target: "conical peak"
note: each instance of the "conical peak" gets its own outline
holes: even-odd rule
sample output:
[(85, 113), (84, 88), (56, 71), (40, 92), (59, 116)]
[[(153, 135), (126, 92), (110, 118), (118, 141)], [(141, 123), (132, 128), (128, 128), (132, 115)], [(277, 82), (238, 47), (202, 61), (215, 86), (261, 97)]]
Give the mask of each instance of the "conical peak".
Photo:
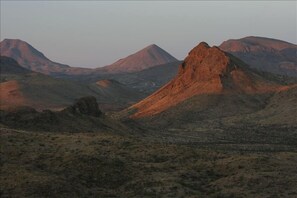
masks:
[(210, 46), (205, 42), (200, 42), (197, 47), (202, 48), (210, 48)]
[(11, 47), (24, 46), (29, 47), (30, 45), (26, 42), (22, 40), (18, 39), (4, 39), (1, 43), (2, 46), (7, 45)]
[(15, 42), (13, 43), (18, 42), (25, 42), (19, 39), (11, 39), (5, 38), (2, 42), (6, 43), (7, 42)]
[(189, 52), (188, 56), (185, 60), (185, 61), (189, 59), (195, 59), (199, 62), (200, 62), (206, 58), (210, 59), (216, 59), (217, 57), (221, 57), (220, 60), (223, 56), (224, 57), (228, 58), (228, 55), (223, 51), (216, 46), (210, 47), (207, 43), (203, 42), (200, 43), (200, 44), (195, 47)]
[(149, 45), (145, 48), (161, 48), (159, 46), (155, 44), (150, 44), (152, 45)]
[(195, 53), (200, 52), (200, 53), (204, 51), (205, 51), (211, 47), (205, 42), (202, 42), (200, 43), (189, 52), (189, 55)]
[(227, 53), (224, 52), (217, 47), (216, 46), (212, 47), (210, 47), (207, 43), (203, 42), (197, 46), (192, 49), (189, 54), (186, 58), (183, 63), (180, 67), (179, 72), (180, 75), (186, 72), (192, 73), (192, 77), (194, 72), (195, 73), (200, 76), (202, 76), (200, 78), (208, 76), (211, 76), (215, 74), (220, 74), (226, 71), (230, 71), (231, 68), (228, 68), (231, 66), (230, 62), (230, 58)]
[(119, 60), (116, 62), (103, 68), (106, 72), (114, 73), (129, 72), (134, 72), (143, 70), (154, 66), (159, 65), (165, 64), (178, 61), (177, 60), (176, 58), (175, 58), (167, 52), (155, 44), (150, 44), (152, 45), (147, 46), (139, 51), (135, 52), (135, 53), (128, 56)]
[(150, 51), (163, 51), (163, 49), (159, 47), (159, 46), (155, 44), (153, 44), (146, 46), (146, 47), (139, 51), (137, 52)]
[[(47, 59), (43, 54), (28, 43), (22, 40), (18, 39), (4, 39), (0, 44), (1, 54), (7, 55), (8, 57), (12, 57), (18, 61), (19, 63), (19, 60), (22, 64), (20, 65), (26, 65), (22, 62), (36, 62), (36, 60), (33, 61), (33, 59), (40, 58), (45, 60), (48, 61), (48, 57)], [(29, 60), (20, 60), (18, 59), (31, 59)], [(16, 53), (14, 52), (19, 51)]]

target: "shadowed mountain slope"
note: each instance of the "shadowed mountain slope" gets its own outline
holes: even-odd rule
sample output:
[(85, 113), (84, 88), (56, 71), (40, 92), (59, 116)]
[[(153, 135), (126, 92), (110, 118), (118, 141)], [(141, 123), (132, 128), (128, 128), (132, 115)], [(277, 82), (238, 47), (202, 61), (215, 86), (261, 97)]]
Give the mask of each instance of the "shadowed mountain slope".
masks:
[(103, 79), (105, 80), (100, 80), (95, 83), (89, 84), (89, 88), (99, 95), (100, 95), (99, 104), (100, 108), (106, 111), (107, 110), (121, 110), (133, 104), (134, 104), (143, 98), (144, 98), (144, 94), (119, 82), (115, 80), (109, 79)]
[(84, 84), (67, 80), (53, 78), (49, 76), (34, 72), (32, 72), (19, 66), (13, 59), (5, 57), (1, 57), (0, 67), (1, 69), (1, 82), (0, 86), (1, 92), (1, 101), (0, 108), (5, 109), (14, 108), (20, 106), (30, 106), (36, 108), (37, 110), (48, 109), (60, 109), (69, 105), (76, 99), (85, 96), (91, 95), (96, 97), (100, 105), (104, 105), (102, 109), (105, 110), (110, 110), (110, 107), (115, 106), (118, 108), (123, 108), (138, 100), (139, 100), (140, 94), (136, 91), (114, 82), (112, 84), (112, 88), (108, 87), (103, 88), (100, 86), (92, 84)]
[(140, 71), (128, 73), (113, 73), (115, 74), (107, 73), (97, 73), (95, 72), (91, 74), (85, 75), (80, 75), (76, 76), (74, 75), (60, 76), (59, 78), (69, 79), (70, 80), (88, 83), (95, 83), (99, 80), (111, 79), (119, 82), (127, 87), (134, 89), (145, 94), (142, 96), (146, 96), (152, 93), (161, 87), (172, 79), (177, 73), (179, 64), (181, 63), (181, 61), (177, 61), (169, 63), (155, 66)]
[(181, 63), (180, 61), (176, 61), (176, 62), (169, 63), (152, 67), (149, 68), (141, 71), (131, 73), (119, 74), (109, 75), (109, 78), (114, 79), (124, 84), (129, 87), (136, 89), (146, 94), (150, 94), (158, 89), (171, 80), (177, 73), (179, 64)]
[(0, 65), (1, 65), (0, 69), (1, 74), (5, 74), (12, 73), (18, 74), (16, 73), (22, 74), (31, 72), (31, 71), (27, 69), (20, 66), (15, 60), (5, 56), (1, 56), (0, 59)]

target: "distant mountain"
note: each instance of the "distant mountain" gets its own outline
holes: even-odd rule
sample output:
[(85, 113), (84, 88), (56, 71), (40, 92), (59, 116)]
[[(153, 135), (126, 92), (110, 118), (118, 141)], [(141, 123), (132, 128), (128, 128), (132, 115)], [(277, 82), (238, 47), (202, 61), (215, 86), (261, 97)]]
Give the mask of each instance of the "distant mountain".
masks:
[(140, 91), (149, 94), (168, 82), (176, 73), (178, 65), (180, 62), (165, 51), (156, 45), (151, 45), (137, 52), (106, 67), (94, 69), (72, 67), (54, 62), (50, 60), (42, 53), (26, 42), (18, 39), (4, 39), (0, 44), (1, 55), (9, 57), (14, 59), (24, 68), (37, 72), (64, 79), (69, 79), (77, 81), (90, 82), (95, 82), (101, 79), (114, 79), (126, 85), (131, 88), (135, 88)]
[(297, 76), (297, 45), (283, 41), (269, 38), (259, 37), (247, 37), (240, 39), (233, 39), (225, 41), (219, 46), (224, 51), (228, 52), (241, 59), (250, 65), (250, 66), (259, 70), (273, 73), (278, 74), (290, 76)]
[(1, 56), (6, 56), (15, 59), (21, 66), (31, 70), (34, 71), (46, 74), (58, 73), (63, 72), (70, 68), (68, 65), (66, 65), (54, 62), (50, 60), (42, 53), (36, 49), (26, 42), (18, 39), (4, 39), (0, 44), (0, 48)]
[[(117, 85), (115, 82), (112, 82), (113, 87), (111, 90), (107, 85), (106, 89), (101, 87), (100, 85), (88, 84), (83, 84), (67, 80), (53, 78), (49, 76), (42, 74), (30, 71), (19, 66), (17, 62), (10, 58), (4, 57), (0, 57), (0, 68), (1, 72), (0, 81), (1, 98), (0, 109), (8, 109), (20, 106), (28, 106), (38, 109), (36, 110), (51, 109), (61, 109), (71, 104), (75, 99), (86, 96), (93, 96), (97, 98), (99, 105), (103, 105), (103, 110), (105, 111), (114, 109), (115, 105), (117, 109), (126, 107), (139, 100), (140, 94), (135, 90), (127, 88), (125, 90), (124, 85), (118, 85), (119, 88), (115, 89)], [(121, 95), (119, 99), (119, 91)]]
[[(237, 112), (243, 112), (260, 107), (266, 102), (258, 97), (283, 90), (288, 89), (288, 86), (283, 86), (271, 81), (249, 69), (249, 66), (232, 55), (222, 51), (217, 47), (210, 47), (204, 41), (191, 50), (188, 56), (180, 66), (176, 77), (160, 89), (145, 99), (134, 105), (130, 109), (133, 118), (149, 117), (165, 111), (174, 109), (179, 110), (172, 114), (171, 117), (178, 117), (184, 115), (184, 119), (195, 112), (215, 108), (214, 115), (231, 114)], [(208, 114), (211, 114), (209, 110)], [(195, 119), (195, 116), (191, 118)]]
[(177, 60), (177, 59), (164, 50), (162, 49), (158, 46), (154, 44), (148, 46), (141, 50), (125, 58), (121, 59), (114, 63), (110, 65), (97, 69), (100, 71), (111, 73), (120, 73), (135, 72), (139, 71), (158, 65), (165, 64), (178, 61)]
[(177, 62), (177, 59), (176, 59), (168, 53), (156, 45), (151, 45), (137, 52), (110, 65), (103, 67), (95, 69), (86, 68), (70, 67), (70, 66), (54, 62), (50, 60), (42, 53), (26, 42), (18, 39), (4, 39), (0, 44), (0, 48), (1, 56), (6, 56), (14, 59), (23, 67), (33, 71), (38, 72), (60, 78), (73, 79), (79, 79), (84, 81), (88, 81), (88, 79), (100, 79), (104, 78), (108, 74), (131, 73), (140, 71), (159, 65)]

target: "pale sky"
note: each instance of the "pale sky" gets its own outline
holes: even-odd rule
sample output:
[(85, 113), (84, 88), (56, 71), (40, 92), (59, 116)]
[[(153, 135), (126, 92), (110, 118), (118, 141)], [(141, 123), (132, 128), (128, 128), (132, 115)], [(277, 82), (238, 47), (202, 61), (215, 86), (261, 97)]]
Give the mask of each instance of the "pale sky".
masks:
[(275, 38), (297, 44), (297, 8), (296, 1), (163, 1), (1, 1), (1, 41), (5, 38), (16, 38), (26, 41), (39, 50), (52, 60), (61, 63), (82, 67), (96, 67), (110, 64), (153, 43), (158, 45), (178, 59), (184, 59), (188, 52), (202, 40), (212, 45), (218, 45), (226, 39), (236, 39), (251, 35)]

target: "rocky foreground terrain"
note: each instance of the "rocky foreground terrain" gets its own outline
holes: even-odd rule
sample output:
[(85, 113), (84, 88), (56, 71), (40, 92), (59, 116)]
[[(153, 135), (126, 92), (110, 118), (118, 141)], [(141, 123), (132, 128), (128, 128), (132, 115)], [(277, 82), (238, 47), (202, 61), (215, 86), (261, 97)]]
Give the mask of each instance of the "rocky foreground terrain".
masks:
[[(144, 138), (128, 135), (116, 134), (105, 131), (99, 131), (95, 133), (55, 133), (26, 131), (1, 128), (1, 176), (0, 180), (1, 192), (1, 197), (297, 197), (296, 169), (297, 157), (297, 139), (290, 139), (290, 145), (285, 146), (279, 143), (271, 143), (268, 147), (267, 142), (235, 143), (226, 146), (223, 141), (218, 145), (206, 142), (202, 143), (195, 142), (187, 144), (177, 142), (173, 143), (167, 138), (153, 139), (148, 136)], [(259, 134), (269, 133), (268, 129), (263, 128), (256, 133)]]

